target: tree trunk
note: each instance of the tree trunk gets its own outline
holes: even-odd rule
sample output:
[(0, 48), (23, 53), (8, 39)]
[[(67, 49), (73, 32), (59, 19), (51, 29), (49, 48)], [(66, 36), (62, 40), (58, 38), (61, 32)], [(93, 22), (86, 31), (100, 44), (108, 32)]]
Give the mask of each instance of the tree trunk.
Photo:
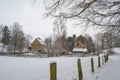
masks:
[(5, 45), (3, 43), (2, 52), (4, 52)]
[(15, 45), (14, 48), (14, 52), (15, 54), (16, 47)]

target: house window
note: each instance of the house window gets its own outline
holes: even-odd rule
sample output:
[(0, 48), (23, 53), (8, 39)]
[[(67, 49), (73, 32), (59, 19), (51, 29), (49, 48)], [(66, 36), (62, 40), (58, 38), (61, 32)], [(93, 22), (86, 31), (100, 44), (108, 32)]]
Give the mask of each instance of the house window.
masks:
[(79, 44), (80, 43), (77, 43), (77, 47)]

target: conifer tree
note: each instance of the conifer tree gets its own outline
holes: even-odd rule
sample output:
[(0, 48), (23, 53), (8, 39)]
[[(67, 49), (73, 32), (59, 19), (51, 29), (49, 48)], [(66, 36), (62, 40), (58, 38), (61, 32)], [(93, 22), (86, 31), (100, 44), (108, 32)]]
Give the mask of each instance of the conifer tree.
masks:
[(5, 26), (2, 30), (2, 38), (3, 48), (2, 52), (4, 52), (4, 48), (6, 44), (7, 46), (10, 40), (10, 31), (8, 27), (9, 26)]

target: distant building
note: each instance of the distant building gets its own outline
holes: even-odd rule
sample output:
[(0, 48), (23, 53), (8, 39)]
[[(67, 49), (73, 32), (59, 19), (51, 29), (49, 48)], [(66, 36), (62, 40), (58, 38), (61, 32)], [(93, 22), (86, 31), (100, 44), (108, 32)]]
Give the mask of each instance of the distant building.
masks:
[(45, 48), (45, 44), (40, 38), (36, 38), (31, 44), (31, 47), (32, 51), (39, 51)]
[(74, 48), (84, 48), (84, 46), (80, 41), (76, 41), (74, 45)]
[(83, 44), (79, 41), (76, 41), (74, 45), (73, 52), (74, 53), (87, 53), (87, 48), (85, 48)]

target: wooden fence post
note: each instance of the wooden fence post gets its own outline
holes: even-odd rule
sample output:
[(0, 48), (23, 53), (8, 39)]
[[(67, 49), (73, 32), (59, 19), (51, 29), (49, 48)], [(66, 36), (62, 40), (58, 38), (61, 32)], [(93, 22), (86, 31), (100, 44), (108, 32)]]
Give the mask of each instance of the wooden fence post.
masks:
[(50, 80), (57, 80), (57, 72), (56, 74), (57, 70), (57, 65), (54, 61), (53, 63), (50, 63)]
[(98, 67), (100, 67), (100, 56), (98, 56)]
[(81, 61), (80, 59), (77, 60), (78, 72), (78, 77), (79, 79), (77, 80), (82, 80), (83, 76), (82, 70)]
[(94, 72), (94, 61), (92, 56), (91, 61), (91, 71)]

